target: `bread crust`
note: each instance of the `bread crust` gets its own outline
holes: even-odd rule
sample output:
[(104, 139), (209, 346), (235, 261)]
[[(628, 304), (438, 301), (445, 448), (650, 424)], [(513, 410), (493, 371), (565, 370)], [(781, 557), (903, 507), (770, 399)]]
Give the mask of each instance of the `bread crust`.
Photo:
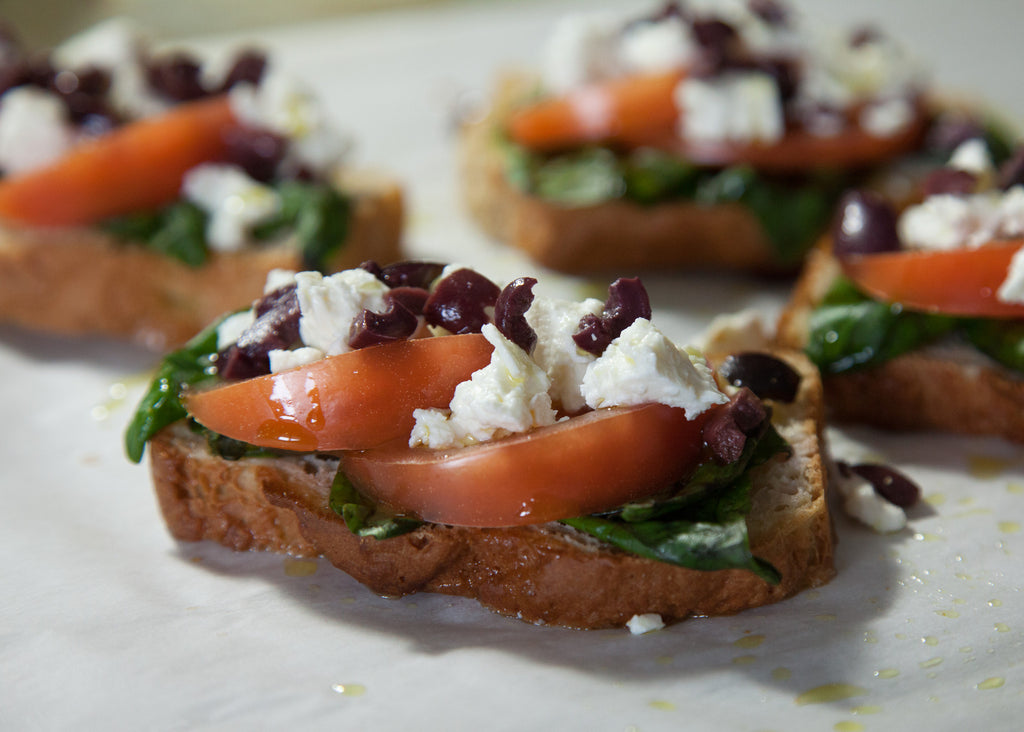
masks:
[[(296, 247), (282, 243), (239, 252), (212, 253), (206, 265), (194, 268), (145, 247), (119, 241), (95, 228), (31, 228), (0, 223), (0, 319), (23, 327), (68, 335), (93, 334), (131, 339), (157, 352), (182, 344), (221, 314), (248, 305), (262, 293), (267, 272), (274, 268), (303, 269)], [(339, 184), (353, 198), (354, 210), (346, 243), (328, 265), (330, 272), (351, 267), (371, 258), (383, 264), (399, 259), (403, 211), (403, 193), (394, 181), (375, 174), (356, 173)]]
[(791, 355), (805, 376), (795, 405), (775, 405), (776, 423), (797, 452), (791, 460), (775, 460), (757, 469), (749, 527), (752, 550), (782, 572), (782, 583), (774, 586), (743, 570), (695, 571), (630, 555), (559, 524), (489, 529), (426, 525), (406, 535), (382, 541), (354, 536), (327, 504), (336, 461), (327, 457), (292, 457), (228, 461), (210, 454), (205, 443), (180, 422), (161, 432), (150, 443), (153, 480), (161, 509), (172, 535), (181, 540), (211, 539), (236, 550), (266, 549), (306, 556), (319, 554), (378, 594), (396, 596), (422, 591), (471, 597), (497, 612), (530, 622), (580, 628), (619, 627), (636, 614), (657, 613), (669, 622), (695, 615), (723, 615), (781, 600), (804, 589), (826, 583), (833, 575), (833, 535), (827, 507), (821, 453), (821, 392), (816, 373), (804, 359)]
[(532, 82), (530, 77), (510, 75), (500, 81), (493, 105), (486, 115), (461, 127), (459, 159), (462, 194), (465, 206), (484, 231), (495, 238), (525, 251), (532, 259), (549, 268), (570, 273), (581, 273), (631, 269), (643, 270), (666, 267), (685, 269), (731, 269), (771, 274), (792, 272), (794, 267), (781, 265), (759, 221), (745, 206), (735, 203), (704, 205), (687, 201), (646, 205), (620, 200), (585, 206), (562, 206), (522, 192), (509, 182), (505, 168), (506, 163), (498, 139), (514, 99), (524, 97)]
[[(1024, 443), (1024, 377), (964, 346), (927, 348), (901, 355), (878, 366), (849, 373), (823, 377), (828, 417), (838, 422), (861, 423), (893, 430), (931, 430), (963, 434), (995, 436)], [(778, 324), (778, 339), (784, 346), (803, 349), (807, 342), (810, 314), (841, 270), (826, 241), (812, 252)]]

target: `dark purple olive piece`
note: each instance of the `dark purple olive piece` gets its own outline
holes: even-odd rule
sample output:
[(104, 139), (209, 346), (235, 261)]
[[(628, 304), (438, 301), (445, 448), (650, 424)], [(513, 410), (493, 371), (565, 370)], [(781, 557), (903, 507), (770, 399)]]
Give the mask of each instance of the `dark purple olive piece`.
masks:
[(884, 37), (881, 31), (875, 26), (868, 25), (853, 29), (850, 33), (849, 38), (849, 45), (853, 48), (859, 48), (870, 43), (876, 43)]
[(526, 320), (525, 315), (534, 300), (533, 288), (538, 281), (533, 277), (520, 277), (508, 284), (501, 292), (496, 302), (494, 316), (495, 325), (504, 336), (528, 353), (532, 352), (537, 340), (536, 333)]
[(573, 339), (577, 346), (590, 353), (600, 356), (611, 342), (617, 337), (638, 318), (650, 319), (652, 313), (648, 294), (639, 278), (619, 278), (610, 285), (608, 297), (601, 315), (588, 314), (582, 318)]
[(978, 181), (977, 176), (967, 171), (953, 168), (944, 167), (930, 172), (922, 183), (922, 194), (926, 197), (945, 194), (957, 196), (963, 196), (971, 194), (976, 190)]
[(750, 11), (766, 23), (770, 25), (783, 27), (789, 25), (789, 10), (781, 3), (776, 0), (749, 0), (747, 5)]
[(366, 271), (372, 274), (379, 280), (383, 282), (381, 266), (374, 260), (366, 260), (360, 264), (358, 268)]
[(853, 190), (844, 194), (839, 203), (832, 230), (834, 254), (838, 257), (894, 251), (900, 249), (896, 215), (889, 203), (880, 195), (871, 191)]
[(848, 467), (852, 472), (871, 483), (876, 493), (892, 504), (905, 508), (912, 506), (921, 498), (921, 490), (918, 485), (903, 474), (888, 466), (873, 464), (856, 464)]
[(429, 289), (431, 284), (442, 274), (445, 265), (433, 262), (417, 261), (406, 261), (385, 266), (379, 271), (378, 278), (390, 287), (412, 287)]
[(760, 352), (743, 352), (727, 357), (720, 369), (721, 374), (731, 385), (750, 388), (760, 399), (770, 399), (790, 404), (795, 399), (800, 385), (801, 377), (788, 363), (769, 354)]
[(498, 286), (482, 275), (472, 270), (464, 268), (455, 271), (439, 281), (430, 296), (424, 308), (424, 313), (427, 323), (433, 326), (442, 327), (454, 334), (477, 333), (490, 319), (487, 309), (494, 306), (500, 291)]
[(249, 176), (258, 181), (268, 182), (274, 179), (279, 164), (284, 157), (287, 147), (287, 139), (266, 130), (237, 126), (232, 126), (225, 132), (224, 139), (226, 150), (226, 161), (242, 168)]
[(695, 19), (691, 26), (693, 36), (700, 48), (690, 73), (701, 78), (716, 75), (729, 61), (735, 61), (739, 55), (740, 47), (739, 37), (734, 27), (718, 18)]
[(1006, 160), (1000, 168), (999, 175), (999, 187), (1003, 190), (1007, 190), (1016, 185), (1020, 185), (1024, 184), (1024, 147), (1020, 147), (1014, 151), (1010, 158)]
[(739, 460), (745, 447), (747, 438), (757, 433), (768, 417), (768, 412), (764, 405), (750, 389), (744, 388), (739, 390), (726, 406), (717, 410), (710, 416), (702, 429), (703, 439), (713, 458), (719, 464), (728, 464)]
[(944, 157), (948, 157), (955, 149), (968, 140), (983, 138), (985, 133), (984, 125), (975, 118), (963, 112), (947, 112), (938, 116), (929, 128), (925, 141), (925, 148)]
[(402, 286), (390, 289), (384, 296), (385, 300), (393, 299), (417, 316), (423, 315), (424, 308), (429, 297), (429, 291), (423, 288)]
[(266, 68), (267, 58), (264, 52), (253, 49), (245, 49), (237, 54), (231, 67), (227, 74), (219, 91), (224, 92), (241, 83), (245, 82), (255, 84), (259, 83)]
[(226, 349), (218, 356), (217, 365), (219, 375), (226, 380), (253, 378), (270, 372), (269, 351), (277, 349), (287, 349), (299, 340), (299, 321), (301, 313), (295, 285), (288, 285), (270, 293), (254, 304), (255, 321), (239, 338), (237, 342)]
[(358, 349), (409, 338), (416, 330), (419, 324), (417, 316), (403, 305), (398, 297), (388, 297), (392, 293), (387, 293), (384, 298), (387, 306), (383, 314), (364, 309), (354, 320), (351, 326), (348, 343), (351, 348)]
[(146, 75), (149, 86), (158, 94), (176, 102), (182, 102), (200, 99), (208, 94), (201, 84), (199, 63), (189, 54), (182, 52), (177, 52), (158, 59), (151, 59), (146, 65)]

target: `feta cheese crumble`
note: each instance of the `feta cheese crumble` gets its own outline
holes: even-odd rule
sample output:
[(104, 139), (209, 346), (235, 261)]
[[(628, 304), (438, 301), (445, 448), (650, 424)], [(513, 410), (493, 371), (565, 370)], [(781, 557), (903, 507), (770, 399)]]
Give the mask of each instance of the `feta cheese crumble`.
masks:
[(587, 367), (581, 386), (581, 391), (588, 405), (593, 408), (636, 405), (655, 402), (685, 409), (690, 419), (714, 405), (724, 403), (729, 400), (717, 387), (710, 370), (699, 357), (692, 358), (679, 348), (644, 318), (639, 318), (610, 343), (604, 353)]
[(580, 389), (580, 384), (589, 365), (596, 359), (594, 355), (578, 348), (572, 337), (577, 330), (581, 319), (588, 314), (598, 315), (603, 311), (604, 303), (592, 297), (581, 302), (536, 297), (524, 316), (537, 335), (537, 340), (531, 355), (538, 365), (545, 370), (551, 380), (550, 394), (554, 403), (560, 405), (563, 412), (577, 413), (587, 405)]
[(411, 447), (422, 445), (432, 448), (461, 447), (555, 423), (556, 417), (548, 392), (551, 382), (546, 373), (521, 348), (504, 337), (492, 323), (484, 324), (481, 332), (494, 347), (490, 364), (474, 373), (470, 379), (457, 385), (449, 410), (419, 409), (414, 411), (416, 422), (408, 442)]
[(317, 349), (325, 355), (337, 355), (351, 350), (348, 344), (352, 323), (364, 309), (382, 313), (387, 308), (383, 297), (389, 288), (374, 275), (365, 270), (357, 268), (343, 271), (326, 277), (317, 272), (300, 272), (295, 275), (296, 292), (301, 312), (299, 330), (304, 345)]
[(273, 189), (254, 180), (239, 167), (232, 165), (206, 163), (195, 167), (186, 173), (182, 185), (182, 195), (210, 214), (206, 232), (206, 239), (212, 250), (224, 252), (237, 251), (245, 245), (252, 227), (278, 213), (281, 207), (280, 197)]
[(675, 101), (681, 112), (680, 135), (686, 139), (701, 142), (715, 142), (726, 141), (771, 143), (780, 139), (784, 132), (784, 116), (778, 87), (774, 79), (766, 74), (755, 72), (729, 72), (712, 79), (687, 78), (678, 85), (675, 91)]
[(0, 97), (0, 166), (6, 174), (22, 173), (48, 165), (63, 156), (75, 143), (75, 132), (68, 120), (64, 105), (56, 95), (44, 90), (28, 86), (11, 88)]
[(842, 500), (843, 509), (851, 517), (880, 533), (891, 533), (900, 530), (906, 526), (907, 518), (904, 510), (880, 496), (869, 481), (852, 471), (849, 475), (844, 475), (833, 465), (830, 476)]
[(632, 616), (627, 623), (627, 627), (632, 635), (639, 635), (663, 629), (665, 624), (660, 614), (654, 613), (647, 613)]

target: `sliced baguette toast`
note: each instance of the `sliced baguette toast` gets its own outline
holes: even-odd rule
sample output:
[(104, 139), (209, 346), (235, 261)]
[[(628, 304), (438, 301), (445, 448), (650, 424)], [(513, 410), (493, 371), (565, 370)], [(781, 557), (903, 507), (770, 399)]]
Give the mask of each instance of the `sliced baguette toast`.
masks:
[[(206, 265), (194, 268), (145, 247), (119, 241), (93, 228), (30, 228), (0, 223), (0, 320), (29, 328), (70, 335), (93, 334), (132, 339), (158, 352), (181, 344), (219, 315), (249, 304), (262, 293), (267, 272), (274, 268), (303, 269), (296, 247), (286, 243), (228, 253), (212, 253)], [(347, 240), (328, 267), (331, 271), (352, 267), (370, 258), (384, 264), (399, 259), (403, 212), (403, 193), (395, 181), (375, 174), (356, 173), (342, 182), (342, 188), (355, 201)]]
[[(1024, 378), (965, 345), (943, 343), (905, 354), (877, 366), (845, 374), (825, 376), (823, 380), (829, 418), (837, 421), (863, 423), (894, 430), (932, 430), (967, 434), (996, 436), (1024, 443)], [(811, 311), (821, 300), (840, 271), (838, 262), (824, 245), (812, 251), (790, 301), (780, 318), (777, 339), (787, 347), (801, 349), (806, 345)]]
[(792, 271), (793, 267), (781, 267), (761, 224), (745, 206), (737, 203), (706, 205), (685, 201), (645, 205), (619, 200), (584, 206), (562, 206), (522, 192), (507, 179), (506, 162), (499, 140), (513, 101), (523, 97), (534, 81), (531, 77), (510, 75), (500, 81), (494, 103), (485, 117), (463, 125), (460, 138), (459, 160), (462, 195), (468, 211), (486, 233), (503, 242), (525, 251), (535, 261), (554, 270), (577, 273), (669, 267), (731, 269), (769, 273)]
[(184, 541), (213, 540), (235, 550), (268, 550), (302, 556), (322, 556), (378, 594), (396, 596), (422, 591), (470, 597), (497, 612), (535, 623), (587, 628), (621, 627), (637, 614), (658, 613), (668, 622), (692, 616), (727, 614), (781, 600), (833, 577), (833, 534), (826, 503), (822, 448), (822, 399), (817, 372), (801, 355), (788, 352), (782, 356), (803, 375), (798, 397), (792, 404), (771, 402), (774, 424), (795, 450), (789, 459), (776, 458), (757, 468), (748, 523), (752, 551), (779, 570), (783, 581), (774, 586), (744, 570), (694, 571), (624, 553), (561, 524), (491, 529), (478, 529), (428, 524), (408, 534), (385, 540), (356, 537), (328, 506), (329, 491), (338, 463), (336, 458), (314, 455), (229, 461), (211, 454), (205, 442), (180, 421), (162, 431), (149, 443), (153, 479), (159, 504), (172, 536)]

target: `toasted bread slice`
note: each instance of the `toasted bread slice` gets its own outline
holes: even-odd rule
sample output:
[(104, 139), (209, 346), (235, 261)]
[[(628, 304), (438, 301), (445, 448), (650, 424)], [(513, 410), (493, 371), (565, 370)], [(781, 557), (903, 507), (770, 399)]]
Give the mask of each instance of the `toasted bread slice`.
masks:
[(727, 614), (781, 600), (833, 577), (833, 535), (827, 507), (821, 447), (822, 409), (820, 382), (813, 367), (798, 353), (779, 353), (803, 375), (798, 397), (792, 404), (772, 402), (774, 424), (795, 450), (789, 459), (778, 457), (756, 469), (751, 511), (747, 520), (753, 554), (772, 563), (783, 578), (775, 586), (744, 570), (696, 571), (630, 555), (558, 523), (514, 528), (479, 529), (428, 524), (400, 537), (382, 540), (355, 537), (327, 504), (330, 490), (338, 460), (320, 455), (229, 461), (211, 454), (205, 442), (180, 421), (161, 432), (150, 443), (152, 474), (160, 507), (172, 535), (183, 541), (213, 540), (236, 550), (269, 550), (301, 556), (321, 555), (378, 594), (396, 596), (422, 591), (467, 596), (498, 612), (530, 622), (581, 628), (621, 627), (637, 614), (658, 613), (668, 622), (694, 615)]
[[(933, 430), (967, 434), (996, 436), (1024, 443), (1024, 378), (965, 345), (941, 343), (902, 355), (878, 366), (844, 374), (828, 376), (823, 379), (829, 418), (837, 421), (863, 423), (894, 430)], [(778, 326), (778, 340), (788, 348), (802, 348), (806, 345), (811, 311), (821, 300), (840, 271), (838, 262), (830, 253), (826, 243), (812, 251), (787, 307), (782, 313)]]
[[(228, 253), (212, 253), (207, 263), (197, 269), (143, 247), (117, 240), (94, 228), (31, 228), (0, 224), (0, 320), (29, 328), (64, 334), (92, 334), (129, 338), (157, 351), (179, 345), (224, 312), (246, 306), (262, 294), (267, 272), (274, 268), (303, 269), (296, 247), (286, 243)], [(399, 259), (404, 204), (402, 190), (393, 180), (374, 174), (356, 173), (342, 181), (341, 187), (355, 202), (347, 240), (328, 267), (331, 271), (352, 267), (371, 258), (383, 264)]]
[(782, 267), (759, 221), (745, 206), (735, 203), (704, 205), (689, 201), (671, 202), (649, 205), (619, 200), (584, 206), (563, 206), (520, 191), (508, 180), (505, 158), (500, 143), (501, 130), (515, 100), (524, 97), (535, 80), (525, 75), (508, 75), (499, 82), (497, 94), (486, 116), (462, 126), (459, 154), (463, 200), (470, 214), (487, 233), (497, 239), (525, 251), (534, 261), (556, 270), (573, 273), (662, 268), (710, 268), (772, 273), (792, 271), (792, 267)]

